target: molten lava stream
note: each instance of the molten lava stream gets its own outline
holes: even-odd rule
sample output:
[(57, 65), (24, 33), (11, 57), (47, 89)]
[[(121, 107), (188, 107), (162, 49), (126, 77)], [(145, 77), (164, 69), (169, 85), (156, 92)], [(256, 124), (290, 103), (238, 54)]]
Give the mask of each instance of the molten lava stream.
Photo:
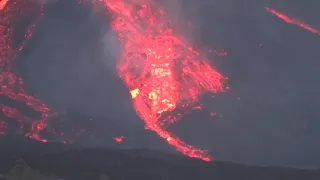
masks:
[(287, 23), (296, 25), (315, 34), (320, 35), (320, 31), (312, 27), (297, 19), (292, 18), (282, 13), (277, 11), (274, 9), (267, 7), (264, 8), (269, 12), (273, 14), (279, 18), (283, 20)]
[(1, 0), (0, 3), (0, 11), (4, 9), (7, 4), (9, 0)]
[[(46, 126), (47, 120), (52, 110), (46, 105), (42, 103), (39, 99), (35, 98), (24, 91), (23, 82), (21, 78), (12, 67), (17, 54), (22, 50), (26, 42), (32, 35), (32, 31), (35, 27), (36, 21), (34, 21), (28, 26), (23, 43), (17, 44), (14, 33), (16, 28), (22, 23), (26, 20), (26, 17), (32, 19), (39, 19), (42, 15), (43, 6), (35, 1), (28, 1), (14, 0), (10, 1), (2, 0), (0, 3), (0, 20), (1, 18), (0, 27), (0, 97), (2, 96), (25, 105), (42, 115), (40, 119), (33, 119), (23, 115), (18, 109), (6, 105), (2, 102), (0, 105), (2, 112), (5, 116), (11, 119), (15, 119), (19, 125), (18, 126), (22, 129), (29, 128), (28, 131), (23, 133), (25, 136), (45, 142), (48, 140), (40, 138), (40, 132), (43, 131)], [(9, 127), (9, 123), (3, 119), (0, 123), (0, 134), (6, 134), (5, 129)]]
[(198, 97), (206, 91), (214, 93), (225, 91), (224, 82), (226, 78), (212, 68), (205, 59), (200, 59), (200, 53), (195, 51), (177, 37), (169, 26), (169, 21), (166, 20), (164, 10), (146, 5), (137, 5), (120, 0), (102, 1), (109, 12), (113, 15), (113, 21), (112, 26), (114, 31), (117, 32), (119, 39), (123, 44), (124, 50), (118, 64), (118, 73), (131, 91), (134, 107), (137, 113), (146, 124), (146, 128), (156, 132), (160, 137), (164, 139), (178, 151), (190, 157), (197, 158), (207, 161), (211, 160), (210, 156), (206, 151), (199, 149), (187, 144), (178, 137), (169, 132), (164, 126), (177, 121), (182, 117), (180, 111), (184, 114), (199, 104)]

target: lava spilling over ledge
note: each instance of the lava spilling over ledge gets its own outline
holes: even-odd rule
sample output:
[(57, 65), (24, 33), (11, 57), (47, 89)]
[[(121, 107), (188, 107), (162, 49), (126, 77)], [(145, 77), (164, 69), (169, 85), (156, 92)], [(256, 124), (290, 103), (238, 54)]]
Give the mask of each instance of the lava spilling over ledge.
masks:
[(135, 109), (137, 113), (145, 122), (145, 128), (157, 133), (160, 137), (164, 139), (178, 151), (190, 157), (198, 158), (207, 161), (211, 160), (209, 154), (205, 151), (194, 147), (186, 143), (177, 136), (166, 130), (170, 124), (178, 121), (188, 112), (194, 108), (198, 108), (200, 104), (197, 98), (205, 92), (217, 93), (225, 91), (224, 84), (226, 78), (216, 71), (200, 53), (194, 50), (188, 45), (176, 36), (170, 26), (170, 21), (166, 19), (166, 13), (163, 9), (153, 6), (143, 5), (139, 5), (119, 0), (112, 0), (103, 2), (106, 8), (111, 14), (113, 18), (112, 26), (114, 31), (117, 32), (119, 39), (123, 44), (124, 49), (118, 64), (118, 71), (119, 75), (130, 89)]

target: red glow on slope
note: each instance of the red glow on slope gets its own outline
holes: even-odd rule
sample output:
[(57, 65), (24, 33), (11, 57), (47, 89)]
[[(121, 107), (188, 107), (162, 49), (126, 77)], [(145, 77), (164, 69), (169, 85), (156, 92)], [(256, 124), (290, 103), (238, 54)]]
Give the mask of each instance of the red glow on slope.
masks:
[(320, 31), (312, 27), (297, 19), (296, 19), (289, 17), (286, 15), (277, 11), (276, 10), (271, 8), (265, 7), (266, 10), (275, 15), (279, 18), (283, 20), (287, 23), (296, 25), (309, 31), (312, 33), (320, 35)]
[(7, 4), (9, 0), (0, 0), (0, 11), (4, 9)]
[[(42, 103), (39, 99), (35, 98), (24, 91), (22, 78), (16, 73), (14, 73), (12, 65), (16, 56), (23, 48), (26, 42), (32, 35), (32, 31), (35, 27), (35, 21), (31, 23), (28, 27), (24, 37), (24, 41), (18, 45), (15, 45), (15, 38), (14, 34), (15, 26), (19, 25), (24, 18), (29, 16), (33, 19), (38, 19), (42, 14), (42, 5), (28, 1), (1, 1), (0, 6), (1, 10), (0, 15), (1, 24), (0, 22), (0, 97), (4, 96), (13, 101), (21, 103), (39, 113), (40, 113), (41, 119), (33, 119), (22, 115), (18, 109), (2, 104), (0, 106), (2, 113), (7, 117), (16, 121), (20, 129), (28, 128), (27, 132), (22, 134), (28, 137), (44, 142), (48, 141), (40, 137), (40, 132), (43, 131), (46, 126), (47, 120), (52, 110), (46, 105)], [(9, 125), (6, 121), (1, 121), (0, 126), (0, 133), (4, 134)]]
[(123, 143), (124, 139), (124, 136), (118, 136), (120, 137), (115, 137), (113, 138), (115, 142), (117, 142), (119, 144)]
[(146, 5), (139, 5), (133, 4), (120, 0), (114, 0), (110, 1), (102, 1), (113, 16), (113, 30), (118, 33), (118, 36), (124, 47), (124, 50), (118, 64), (118, 71), (119, 75), (127, 85), (131, 92), (135, 109), (138, 115), (144, 120), (146, 129), (156, 132), (160, 137), (164, 139), (178, 151), (190, 157), (198, 158), (209, 162), (211, 158), (207, 152), (196, 148), (186, 143), (178, 137), (166, 130), (167, 126), (177, 121), (190, 110), (201, 108), (198, 98), (200, 95), (207, 91), (214, 93), (221, 92), (225, 90), (223, 82), (226, 78), (212, 68), (200, 53), (194, 50), (175, 35), (170, 27), (169, 22), (165, 17), (166, 12), (162, 9), (157, 8)]
[[(79, 125), (65, 123), (64, 118), (57, 119), (57, 113), (50, 108), (39, 99), (27, 93), (24, 89), (24, 84), (21, 77), (13, 65), (14, 65), (18, 54), (22, 51), (28, 41), (32, 37), (32, 33), (35, 28), (37, 23), (43, 17), (43, 5), (37, 1), (12, 0), (8, 1), (0, 0), (0, 135), (8, 135), (15, 134), (22, 135), (26, 137), (38, 140), (42, 142), (48, 142), (50, 138), (54, 136), (56, 140), (65, 143), (71, 143), (75, 141), (76, 137), (83, 136), (88, 133), (91, 138), (91, 133)], [(25, 31), (22, 41), (18, 44), (20, 32), (23, 28)], [(92, 0), (78, 0), (79, 3), (86, 3)], [(53, 120), (54, 118), (56, 122), (49, 124), (49, 120)], [(33, 111), (33, 117), (30, 117), (30, 111)], [(28, 23), (28, 27), (22, 27), (27, 23)]]

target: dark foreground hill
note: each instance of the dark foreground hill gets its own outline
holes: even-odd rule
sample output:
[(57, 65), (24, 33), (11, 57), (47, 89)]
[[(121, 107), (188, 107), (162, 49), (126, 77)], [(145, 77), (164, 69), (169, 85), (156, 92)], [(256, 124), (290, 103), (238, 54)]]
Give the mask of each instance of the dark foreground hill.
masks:
[(279, 167), (260, 167), (248, 166), (224, 162), (212, 162), (208, 163), (178, 155), (168, 154), (144, 149), (138, 150), (123, 150), (96, 148), (86, 149), (73, 146), (50, 143), (45, 144), (36, 142), (31, 140), (11, 138), (0, 137), (0, 173), (5, 174), (10, 170), (17, 159), (23, 158), (28, 165), (46, 174), (54, 174), (66, 180), (92, 180), (99, 179), (100, 174), (107, 174), (111, 180), (206, 180), (320, 180), (320, 172), (315, 170), (307, 170)]

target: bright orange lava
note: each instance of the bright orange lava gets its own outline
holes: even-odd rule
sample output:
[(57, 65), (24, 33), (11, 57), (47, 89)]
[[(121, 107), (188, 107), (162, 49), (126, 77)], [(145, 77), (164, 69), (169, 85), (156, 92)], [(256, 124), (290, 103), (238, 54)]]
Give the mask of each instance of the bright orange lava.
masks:
[[(118, 65), (119, 76), (124, 80), (130, 90), (133, 99), (133, 103), (137, 113), (145, 122), (146, 128), (154, 131), (180, 152), (188, 156), (208, 161), (212, 159), (207, 152), (193, 147), (168, 131), (166, 127), (172, 123), (176, 122), (188, 112), (193, 109), (202, 108), (197, 98), (206, 91), (214, 93), (225, 91), (223, 82), (226, 78), (212, 68), (199, 52), (192, 49), (175, 35), (169, 25), (169, 21), (165, 17), (166, 13), (161, 9), (145, 5), (136, 5), (120, 0), (111, 0), (105, 1), (98, 0), (94, 2), (99, 2), (111, 12), (113, 17), (113, 29), (117, 34), (124, 47), (123, 53)], [(27, 129), (27, 133), (21, 134), (47, 143), (47, 140), (42, 138), (40, 133), (46, 130), (48, 118), (53, 114), (52, 110), (38, 99), (25, 92), (23, 82), (19, 74), (14, 71), (12, 65), (17, 55), (23, 48), (26, 42), (32, 35), (32, 31), (35, 27), (35, 22), (31, 23), (22, 43), (15, 45), (14, 34), (15, 26), (21, 22), (27, 15), (35, 19), (42, 15), (42, 4), (20, 1), (5, 1), (1, 0), (0, 6), (0, 96), (27, 106), (40, 114), (41, 119), (33, 119), (22, 114), (19, 109), (3, 103), (0, 107), (5, 119), (0, 121), (0, 135), (5, 134), (10, 125), (8, 119), (16, 120), (21, 131)], [(122, 142), (123, 138), (117, 137), (116, 142)]]
[(184, 142), (178, 137), (167, 131), (165, 127), (171, 123), (175, 122), (182, 117), (182, 113), (176, 113), (177, 111), (186, 113), (188, 110), (199, 107), (198, 97), (202, 94), (207, 91), (215, 93), (224, 91), (224, 82), (225, 78), (208, 64), (207, 60), (202, 58), (200, 53), (191, 48), (174, 34), (172, 29), (170, 28), (169, 21), (165, 19), (166, 12), (162, 9), (146, 5), (138, 5), (120, 0), (105, 1), (101, 1), (113, 16), (112, 28), (117, 33), (119, 38), (123, 45), (124, 50), (118, 64), (118, 71), (119, 75), (127, 85), (130, 90), (136, 112), (145, 122), (146, 128), (155, 132), (164, 139), (178, 151), (190, 157), (198, 158), (207, 161), (211, 160), (210, 155), (205, 151), (194, 147)]
[[(26, 42), (32, 35), (32, 31), (35, 27), (36, 22), (34, 21), (28, 26), (24, 41), (18, 45), (15, 44), (14, 29), (16, 25), (20, 23), (26, 17), (30, 17), (33, 19), (38, 19), (42, 14), (42, 5), (36, 2), (16, 1), (10, 1), (2, 0), (0, 3), (0, 21), (1, 19), (0, 28), (0, 97), (5, 97), (13, 101), (18, 102), (27, 106), (40, 114), (41, 119), (34, 119), (23, 116), (18, 109), (5, 105), (1, 103), (0, 106), (2, 112), (7, 118), (14, 119), (19, 125), (20, 129), (28, 128), (27, 133), (24, 134), (25, 136), (45, 142), (48, 140), (42, 139), (39, 134), (45, 128), (49, 114), (51, 113), (51, 109), (45, 104), (44, 104), (38, 99), (30, 95), (24, 91), (23, 82), (21, 78), (12, 68), (13, 61), (15, 60), (16, 56), (23, 48)], [(5, 131), (8, 126), (8, 122), (0, 119), (0, 134), (5, 134)], [(30, 127), (25, 127), (25, 124), (29, 124)]]
[(0, 0), (0, 11), (4, 9), (7, 4), (9, 0)]
[(276, 10), (271, 8), (265, 7), (265, 9), (279, 18), (283, 20), (287, 23), (296, 25), (309, 31), (312, 33), (320, 35), (320, 31), (312, 27), (297, 19), (296, 19), (289, 17), (286, 15), (277, 11)]

